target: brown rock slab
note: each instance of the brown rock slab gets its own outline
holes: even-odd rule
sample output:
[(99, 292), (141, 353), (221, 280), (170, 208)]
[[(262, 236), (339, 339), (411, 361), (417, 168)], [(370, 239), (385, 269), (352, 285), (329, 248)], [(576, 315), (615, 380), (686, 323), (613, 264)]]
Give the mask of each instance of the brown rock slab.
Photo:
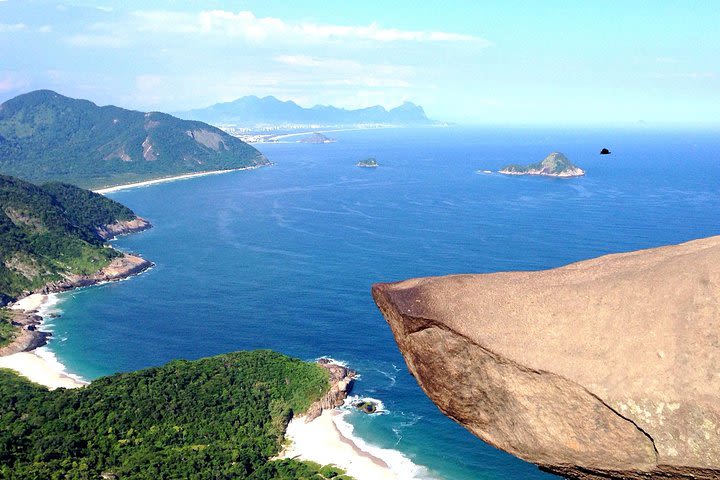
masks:
[(423, 278), (373, 285), (373, 297), (389, 323), (409, 368), (423, 389), (442, 411), (488, 443), (550, 471), (572, 478), (720, 478), (720, 236), (664, 247), (602, 257), (551, 270)]

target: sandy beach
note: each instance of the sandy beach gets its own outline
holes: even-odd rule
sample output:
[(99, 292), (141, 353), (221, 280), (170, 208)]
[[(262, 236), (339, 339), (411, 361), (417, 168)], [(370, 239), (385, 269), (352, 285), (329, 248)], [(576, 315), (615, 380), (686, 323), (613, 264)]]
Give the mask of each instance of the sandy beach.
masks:
[(45, 359), (33, 352), (20, 352), (7, 356), (0, 357), (0, 368), (6, 368), (14, 370), (21, 375), (38, 384), (45, 386), (51, 390), (58, 388), (77, 388), (86, 385), (86, 383), (81, 382), (59, 371)]
[(203, 176), (212, 175), (223, 174), (236, 171), (247, 170), (259, 168), (255, 166), (247, 167), (234, 169), (220, 170), (201, 172), (193, 173), (161, 178), (139, 182), (131, 183), (93, 190), (96, 193), (105, 194), (127, 189), (141, 187), (163, 183), (187, 179)]
[[(71, 377), (63, 371), (63, 366), (56, 362), (52, 361), (40, 352), (36, 350), (31, 352), (20, 352), (0, 357), (0, 368), (6, 368), (11, 369), (34, 382), (47, 387), (51, 390), (58, 388), (77, 388), (88, 384)], [(17, 301), (10, 308), (14, 310), (20, 310), (28, 312), (38, 311), (53, 299), (50, 295), (32, 294)]]
[(401, 479), (390, 467), (385, 461), (360, 448), (352, 439), (347, 437), (342, 434), (336, 423), (343, 414), (335, 410), (326, 410), (317, 418), (309, 423), (305, 423), (305, 417), (295, 417), (289, 424), (286, 433), (286, 438), (292, 443), (281, 453), (281, 458), (296, 458), (313, 461), (322, 464), (333, 464), (346, 470), (349, 475), (359, 480), (396, 480)]

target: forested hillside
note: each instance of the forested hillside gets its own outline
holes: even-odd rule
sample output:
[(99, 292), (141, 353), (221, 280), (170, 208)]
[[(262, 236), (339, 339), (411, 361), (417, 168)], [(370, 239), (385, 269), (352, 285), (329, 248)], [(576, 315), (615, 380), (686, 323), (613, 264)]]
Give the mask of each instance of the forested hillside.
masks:
[(26, 291), (35, 289), (66, 274), (88, 275), (99, 270), (121, 253), (105, 246), (105, 241), (97, 232), (98, 227), (117, 222), (135, 219), (136, 215), (128, 208), (106, 197), (71, 185), (56, 183), (39, 186), (8, 176), (0, 175), (0, 298), (5, 302), (16, 297)]
[(337, 469), (292, 460), (270, 461), (280, 450), (285, 428), (293, 413), (303, 412), (329, 389), (328, 373), (322, 367), (268, 351), (255, 351), (228, 354), (194, 361), (174, 361), (162, 367), (115, 375), (99, 379), (82, 389), (48, 391), (9, 372), (0, 370), (0, 479), (48, 478), (87, 479), (107, 478), (128, 479), (232, 479), (247, 478), (252, 480), (347, 478), (338, 474)]
[(112, 106), (100, 107), (89, 101), (69, 98), (48, 90), (39, 90), (16, 97), (0, 105), (0, 173), (16, 176), (33, 182), (62, 181), (86, 187), (98, 187), (194, 172), (252, 167), (269, 163), (265, 157), (256, 149), (216, 128), (201, 122), (181, 120), (166, 114), (155, 112), (145, 113)]

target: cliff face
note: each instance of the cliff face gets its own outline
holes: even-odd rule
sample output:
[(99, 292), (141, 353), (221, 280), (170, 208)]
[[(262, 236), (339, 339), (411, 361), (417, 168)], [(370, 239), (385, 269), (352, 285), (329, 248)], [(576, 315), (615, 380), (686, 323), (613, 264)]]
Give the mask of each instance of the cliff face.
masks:
[(133, 218), (135, 219), (125, 221), (121, 221), (96, 227), (97, 234), (104, 240), (109, 240), (120, 235), (135, 233), (146, 230), (153, 226), (146, 220), (140, 217)]
[(720, 478), (720, 236), (673, 246), (602, 257), (547, 271), (435, 277), (373, 286), (373, 296), (392, 329), (409, 368), (427, 394), (443, 412), (487, 442), (550, 471), (572, 478)]
[(152, 262), (135, 255), (127, 254), (123, 254), (122, 256), (114, 259), (105, 267), (97, 272), (90, 275), (66, 275), (65, 279), (49, 283), (36, 292), (45, 294), (64, 291), (76, 288), (89, 286), (104, 282), (115, 281), (123, 279), (140, 273), (152, 266)]
[(345, 367), (323, 358), (318, 361), (319, 365), (328, 370), (329, 375), (330, 389), (323, 397), (312, 405), (305, 414), (305, 422), (307, 423), (320, 416), (323, 410), (329, 410), (343, 405), (344, 401), (351, 390), (356, 376), (356, 372)]

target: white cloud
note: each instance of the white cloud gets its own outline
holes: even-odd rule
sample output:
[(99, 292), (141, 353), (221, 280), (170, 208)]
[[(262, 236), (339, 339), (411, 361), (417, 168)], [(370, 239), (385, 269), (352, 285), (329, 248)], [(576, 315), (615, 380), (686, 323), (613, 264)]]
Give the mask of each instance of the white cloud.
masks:
[(15, 32), (23, 30), (27, 28), (27, 26), (23, 23), (8, 24), (0, 23), (0, 33), (11, 32)]
[(50, 25), (43, 25), (38, 28), (38, 32), (43, 33), (48, 33), (52, 31), (53, 29), (54, 28)]
[(374, 23), (367, 25), (354, 26), (325, 24), (309, 22), (289, 22), (273, 17), (258, 17), (249, 11), (232, 12), (220, 10), (212, 10), (192, 14), (169, 11), (138, 11), (133, 14), (138, 20), (138, 30), (171, 33), (193, 33), (245, 39), (252, 42), (260, 42), (268, 40), (281, 40), (287, 42), (296, 42), (313, 43), (345, 40), (383, 42), (462, 42), (485, 46), (490, 45), (487, 40), (475, 36), (448, 32), (405, 30), (381, 27)]

